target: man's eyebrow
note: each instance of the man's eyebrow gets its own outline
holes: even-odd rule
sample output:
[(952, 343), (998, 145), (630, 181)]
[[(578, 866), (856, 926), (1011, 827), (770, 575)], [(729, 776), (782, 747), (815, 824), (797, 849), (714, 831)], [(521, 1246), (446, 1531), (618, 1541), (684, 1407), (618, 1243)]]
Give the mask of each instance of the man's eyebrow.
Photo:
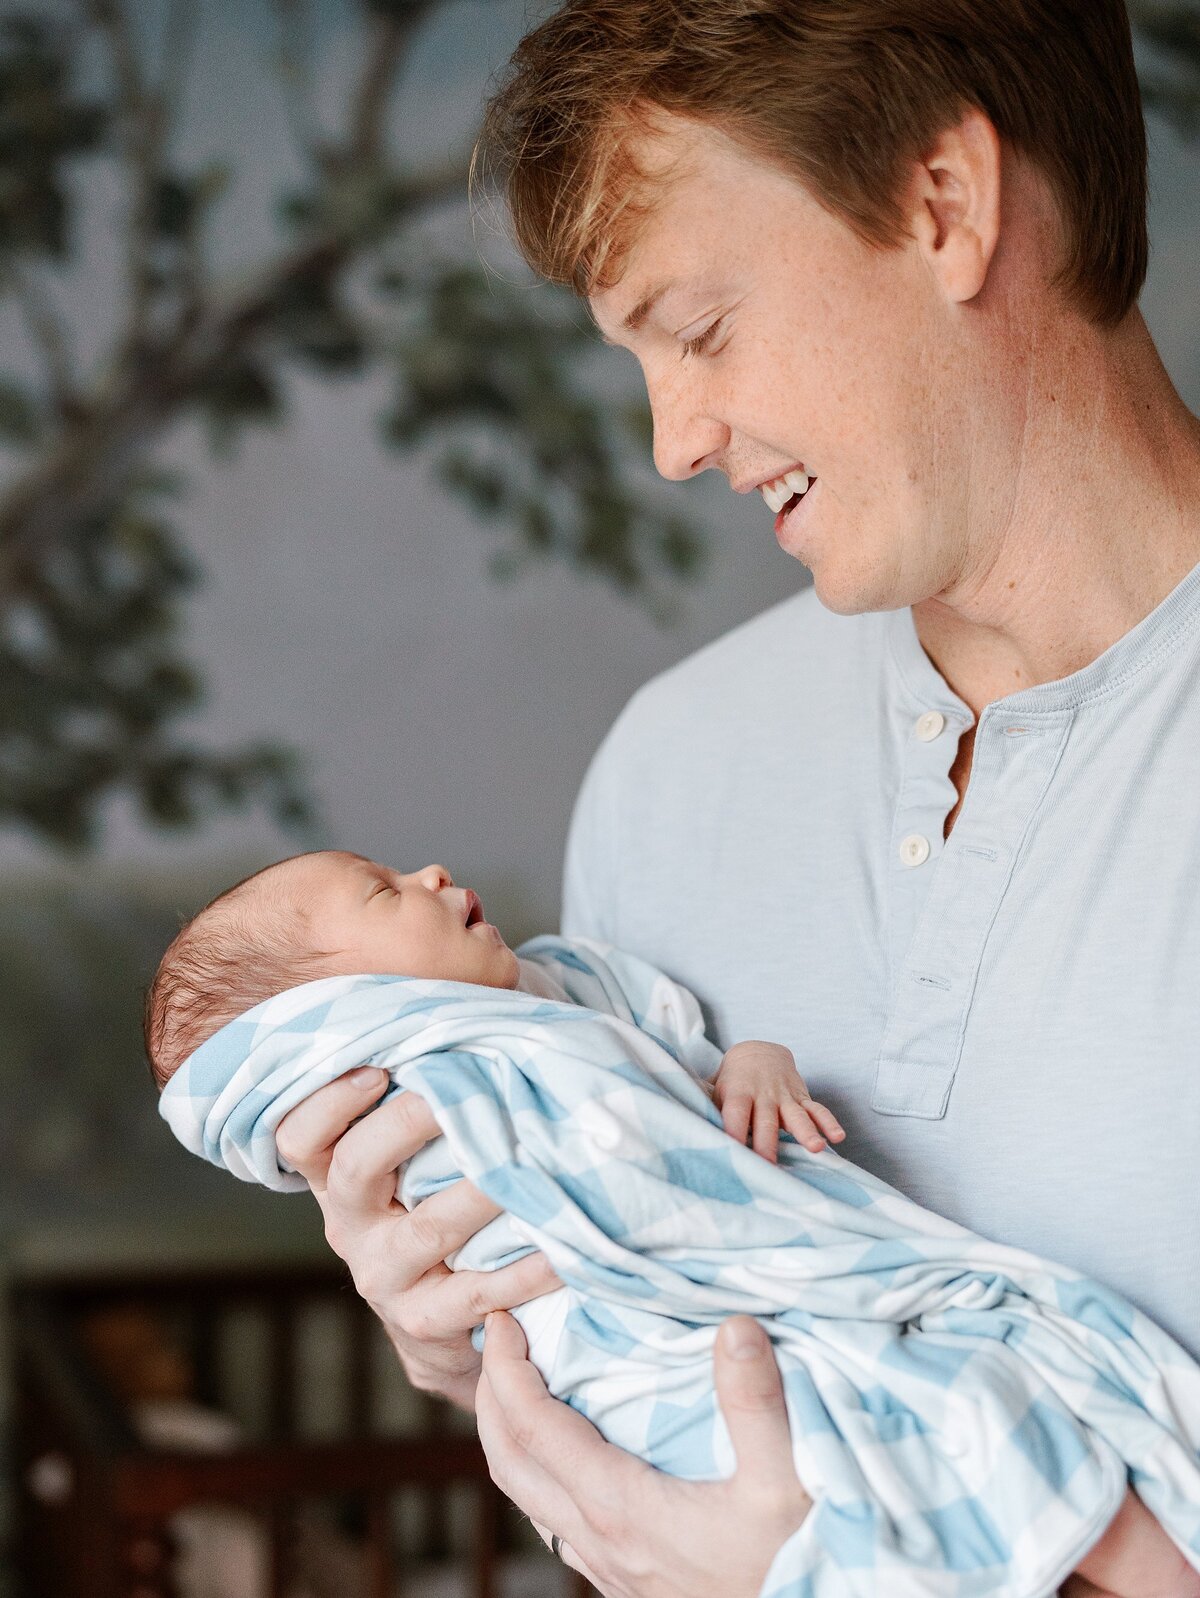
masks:
[[(625, 317), (622, 324), (623, 330), (633, 332), (638, 331), (658, 302), (675, 283), (671, 280), (656, 287), (644, 296)], [(601, 333), (602, 341), (610, 345), (616, 344), (614, 340), (608, 338)]]

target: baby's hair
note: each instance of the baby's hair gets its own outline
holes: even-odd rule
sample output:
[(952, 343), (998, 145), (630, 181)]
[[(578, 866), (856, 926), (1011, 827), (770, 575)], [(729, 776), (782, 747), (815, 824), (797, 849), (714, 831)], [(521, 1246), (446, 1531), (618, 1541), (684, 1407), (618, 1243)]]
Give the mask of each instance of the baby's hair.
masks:
[[(269, 997), (321, 975), (322, 954), (304, 944), (304, 907), (281, 893), (272, 893), (262, 879), (287, 861), (261, 869), (224, 891), (184, 924), (164, 954), (146, 996), (144, 1012), (145, 1049), (155, 1083), (161, 1091), (183, 1061), (228, 1022)], [(255, 905), (251, 914), (247, 901), (252, 898)], [(249, 893), (256, 883), (260, 891)]]

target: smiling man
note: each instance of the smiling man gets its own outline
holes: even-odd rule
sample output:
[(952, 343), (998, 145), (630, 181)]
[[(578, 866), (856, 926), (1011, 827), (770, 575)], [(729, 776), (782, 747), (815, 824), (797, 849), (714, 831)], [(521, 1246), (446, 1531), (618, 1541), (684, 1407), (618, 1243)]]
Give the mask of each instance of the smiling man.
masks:
[[(536, 269), (586, 295), (603, 336), (637, 356), (654, 410), (656, 465), (670, 479), (713, 469), (764, 500), (764, 532), (813, 571), (814, 589), (758, 618), (640, 691), (604, 743), (581, 793), (569, 846), (564, 931), (601, 937), (657, 963), (702, 997), (715, 1039), (777, 1037), (847, 1128), (849, 1155), (942, 1215), (1080, 1269), (1119, 1289), (1200, 1356), (1200, 1224), (1193, 1174), (1200, 1131), (1200, 817), (1200, 426), (1173, 389), (1135, 304), (1146, 268), (1144, 131), (1123, 0), (572, 0), (521, 43), (486, 134), (506, 181), (518, 242)], [(752, 1598), (804, 1510), (769, 1358), (750, 1325), (732, 1326), (716, 1374), (741, 1466), (727, 1484), (674, 1484), (607, 1446), (543, 1391), (506, 1317), (492, 1320), (476, 1411), (497, 1478), (612, 1598)], [(382, 1085), (370, 1076), (331, 1088), (290, 1130), (290, 1157), (319, 1186), (331, 1233), (418, 1382), (470, 1401), (479, 1371), (465, 1328), (549, 1284), (536, 1259), (483, 1281), (448, 1277), (437, 1262), (493, 1212), (463, 1187), (407, 1217), (390, 1206), (396, 1165), (434, 1128), (418, 1107), (398, 1100), (336, 1139)], [(1101, 1587), (1118, 1582), (1123, 1523), (1079, 1569)]]

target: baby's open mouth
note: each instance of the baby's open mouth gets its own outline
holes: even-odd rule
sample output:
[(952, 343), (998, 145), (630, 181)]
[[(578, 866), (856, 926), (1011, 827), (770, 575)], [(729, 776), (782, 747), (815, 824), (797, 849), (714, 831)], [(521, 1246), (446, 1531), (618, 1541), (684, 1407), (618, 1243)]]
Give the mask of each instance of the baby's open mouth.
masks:
[(485, 921), (485, 916), (482, 904), (477, 895), (472, 891), (468, 889), (466, 904), (466, 911), (465, 924), (467, 928)]

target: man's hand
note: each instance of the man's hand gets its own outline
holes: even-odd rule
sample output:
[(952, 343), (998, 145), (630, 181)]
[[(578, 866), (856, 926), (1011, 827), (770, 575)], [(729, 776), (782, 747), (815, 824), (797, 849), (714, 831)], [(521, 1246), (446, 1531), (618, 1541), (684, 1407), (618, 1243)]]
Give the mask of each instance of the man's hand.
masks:
[(329, 1084), (293, 1109), (280, 1124), (276, 1143), (283, 1158), (306, 1178), (324, 1213), (326, 1238), (349, 1267), (356, 1287), (382, 1321), (414, 1387), (439, 1393), (470, 1410), (481, 1363), (469, 1333), (492, 1310), (511, 1308), (560, 1286), (543, 1255), (534, 1254), (494, 1272), (450, 1272), (442, 1262), (501, 1211), (471, 1184), (461, 1180), (407, 1211), (395, 1198), (398, 1167), (440, 1132), (432, 1113), (417, 1095), (405, 1092), (368, 1114), (389, 1082), (383, 1071), (364, 1067)]
[(783, 1390), (769, 1340), (755, 1321), (739, 1316), (722, 1325), (713, 1362), (717, 1393), (738, 1461), (736, 1474), (722, 1483), (686, 1483), (661, 1473), (605, 1441), (583, 1417), (551, 1397), (527, 1356), (522, 1332), (510, 1315), (489, 1316), (476, 1407), (479, 1432), (495, 1481), (532, 1519), (547, 1542), (552, 1530), (562, 1538), (564, 1561), (584, 1573), (606, 1598), (755, 1598), (780, 1547), (801, 1523), (812, 1503), (795, 1475)]
[(1128, 1489), (1117, 1513), (1104, 1534), (1060, 1588), (1061, 1598), (1140, 1598), (1196, 1598), (1200, 1593), (1200, 1574), (1190, 1564), (1132, 1489)]
[(728, 1133), (743, 1145), (750, 1137), (754, 1151), (774, 1163), (777, 1159), (778, 1138), (781, 1126), (813, 1153), (821, 1151), (827, 1144), (843, 1141), (846, 1133), (832, 1112), (812, 1098), (789, 1049), (781, 1045), (762, 1041), (745, 1041), (727, 1050), (713, 1084), (713, 1096)]

